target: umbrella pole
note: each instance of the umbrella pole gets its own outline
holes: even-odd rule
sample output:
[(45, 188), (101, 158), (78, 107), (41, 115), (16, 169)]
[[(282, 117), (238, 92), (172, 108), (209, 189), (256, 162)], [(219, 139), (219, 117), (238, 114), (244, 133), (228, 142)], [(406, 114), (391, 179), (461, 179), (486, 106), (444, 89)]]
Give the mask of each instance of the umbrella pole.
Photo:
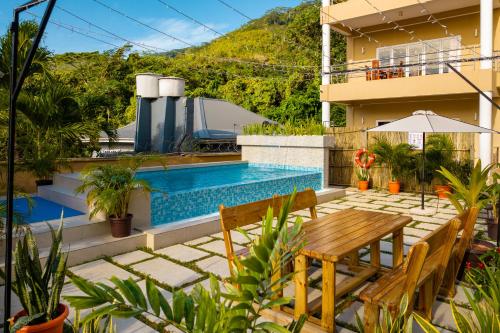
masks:
[(423, 138), (422, 145), (423, 143), (422, 150), (422, 159), (421, 178), (421, 209), (423, 210), (425, 209), (424, 204), (424, 198), (425, 200), (424, 193), (425, 173), (425, 144), (426, 134), (427, 133), (423, 132)]

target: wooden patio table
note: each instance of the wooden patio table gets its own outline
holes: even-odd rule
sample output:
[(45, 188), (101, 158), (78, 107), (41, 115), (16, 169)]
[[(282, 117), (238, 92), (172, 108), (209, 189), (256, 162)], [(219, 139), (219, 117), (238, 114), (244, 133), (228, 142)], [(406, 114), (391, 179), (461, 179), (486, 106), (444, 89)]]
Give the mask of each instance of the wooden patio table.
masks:
[[(312, 312), (321, 306), (321, 327), (327, 331), (335, 332), (335, 303), (337, 298), (353, 290), (380, 270), (380, 240), (393, 233), (393, 263), (394, 267), (401, 265), (403, 260), (403, 228), (412, 221), (412, 217), (369, 211), (347, 209), (306, 222), (303, 226), (306, 244), (295, 258), (295, 307), (294, 314), (297, 319), (302, 314)], [(308, 258), (312, 258), (322, 261), (322, 298), (311, 304), (309, 310), (307, 296), (307, 272)], [(350, 268), (356, 274), (337, 287), (335, 277), (337, 263), (347, 257), (351, 257)], [(371, 256), (369, 265), (359, 266), (357, 255), (358, 250), (368, 245), (370, 246)]]

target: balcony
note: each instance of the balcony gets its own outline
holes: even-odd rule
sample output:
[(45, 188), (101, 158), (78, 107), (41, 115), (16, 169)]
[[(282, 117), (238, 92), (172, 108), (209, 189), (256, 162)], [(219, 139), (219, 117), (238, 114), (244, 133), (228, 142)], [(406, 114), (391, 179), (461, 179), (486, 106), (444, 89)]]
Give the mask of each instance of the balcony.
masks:
[[(331, 24), (332, 28), (346, 35), (351, 35), (351, 31), (346, 27), (352, 27), (361, 29), (381, 24), (380, 15), (378, 11), (372, 6), (364, 0), (349, 0), (321, 8), (321, 23)], [(479, 6), (480, 0), (422, 0), (418, 2), (414, 0), (371, 0), (371, 3), (388, 17), (397, 18), (398, 21), (413, 19), (422, 16), (422, 8), (425, 8), (427, 14), (435, 14), (475, 6)], [(500, 2), (496, 0), (494, 3), (494, 8), (500, 8)]]
[[(412, 58), (408, 53), (404, 56), (398, 55), (392, 52), (390, 58), (379, 58), (332, 66), (331, 71), (331, 84), (321, 86), (321, 100), (348, 104), (358, 101), (396, 99), (415, 97), (436, 97), (472, 94), (478, 93), (474, 89), (455, 73), (446, 66), (447, 61), (481, 89), (487, 91), (494, 91), (494, 96), (497, 96), (497, 81), (496, 76), (500, 74), (500, 68), (494, 60), (493, 70), (481, 70), (479, 62), (475, 59), (480, 56), (478, 46), (465, 48), (420, 54)], [(495, 55), (500, 55), (500, 51), (495, 51)]]

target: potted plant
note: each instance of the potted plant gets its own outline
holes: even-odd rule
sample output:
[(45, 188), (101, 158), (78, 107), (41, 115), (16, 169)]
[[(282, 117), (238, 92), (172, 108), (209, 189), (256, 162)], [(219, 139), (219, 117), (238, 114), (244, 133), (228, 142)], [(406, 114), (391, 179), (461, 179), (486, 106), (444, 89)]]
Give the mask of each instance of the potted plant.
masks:
[(451, 188), (447, 183), (446, 178), (441, 175), (438, 171), (441, 166), (449, 170), (454, 170), (456, 163), (453, 158), (453, 151), (455, 147), (449, 135), (443, 134), (435, 134), (430, 136), (429, 136), (426, 142), (426, 153), (425, 157), (426, 161), (426, 170), (429, 170), (425, 176), (428, 183), (435, 182), (433, 187), (435, 192), (439, 198), (447, 198), (447, 193), (451, 193)]
[(376, 138), (376, 141), (372, 149), (376, 156), (376, 163), (380, 165), (384, 165), (388, 168), (390, 176), (389, 184), (389, 193), (396, 194), (400, 192), (400, 180), (412, 171), (414, 162), (413, 149), (411, 145), (406, 143), (392, 144), (385, 138)]
[(357, 166), (355, 169), (356, 175), (358, 179), (358, 188), (360, 191), (364, 191), (368, 190), (369, 186), (369, 174), (368, 169)]
[(90, 215), (91, 219), (100, 213), (104, 213), (110, 224), (113, 237), (128, 237), (131, 233), (131, 224), (133, 216), (128, 211), (130, 198), (133, 191), (137, 190), (149, 193), (152, 189), (148, 181), (136, 178), (136, 174), (141, 162), (137, 162), (130, 166), (112, 165), (97, 166), (83, 172), (81, 179), (83, 184), (76, 189), (76, 193), (83, 193), (87, 192), (87, 203), (91, 208)]
[[(490, 172), (495, 165), (492, 164), (482, 168), (481, 160), (478, 160), (471, 172), (469, 179), (465, 182), (449, 170), (443, 167), (438, 171), (447, 181), (454, 193), (448, 192), (448, 198), (456, 209), (458, 213), (462, 213), (471, 207), (476, 207), (480, 210), (484, 208), (491, 202), (492, 198), (491, 194), (496, 184), (488, 184)], [(466, 261), (473, 261), (493, 246), (491, 243), (480, 239), (480, 233), (477, 234), (474, 242), (465, 254), (461, 270), (462, 272)], [(494, 175), (494, 179), (498, 177)]]
[[(25, 236), (18, 240), (14, 256), (15, 260), (14, 271), (16, 278), (12, 287), (24, 309), (10, 319), (11, 327), (10, 332), (27, 333), (33, 332), (42, 333), (62, 333), (65, 320), (69, 312), (68, 307), (60, 302), (61, 291), (64, 286), (67, 263), (67, 254), (62, 253), (62, 237), (63, 223), (62, 219), (57, 231), (51, 228), (52, 242), (49, 254), (43, 265), (39, 256), (37, 244), (31, 230), (27, 228)], [(0, 270), (2, 277), (6, 277), (4, 272)]]

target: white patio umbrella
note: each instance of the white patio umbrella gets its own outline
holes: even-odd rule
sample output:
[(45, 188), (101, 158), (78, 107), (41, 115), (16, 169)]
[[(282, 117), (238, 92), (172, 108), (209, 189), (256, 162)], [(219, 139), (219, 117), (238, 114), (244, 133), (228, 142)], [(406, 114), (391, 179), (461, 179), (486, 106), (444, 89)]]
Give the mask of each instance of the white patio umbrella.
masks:
[(423, 212), (425, 210), (424, 201), (424, 182), (425, 160), (425, 139), (426, 133), (499, 133), (496, 131), (481, 127), (438, 115), (431, 111), (426, 111), (421, 110), (413, 112), (413, 115), (368, 130), (368, 132), (398, 132), (421, 133), (423, 138), (422, 149), (422, 168), (421, 172), (422, 176), (421, 189), (421, 208)]

